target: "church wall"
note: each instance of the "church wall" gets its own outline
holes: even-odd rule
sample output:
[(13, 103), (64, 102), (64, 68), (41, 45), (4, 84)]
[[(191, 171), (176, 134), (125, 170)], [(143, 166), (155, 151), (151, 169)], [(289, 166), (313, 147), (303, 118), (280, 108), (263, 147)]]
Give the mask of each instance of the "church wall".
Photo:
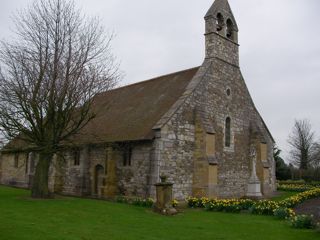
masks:
[(124, 166), (123, 161), (121, 154), (118, 158), (117, 163), (118, 189), (118, 193), (121, 195), (132, 196), (138, 196), (144, 198), (149, 197), (151, 176), (150, 174), (152, 147), (152, 142), (148, 143), (142, 143), (134, 145), (133, 146), (131, 160), (131, 166)]
[[(185, 100), (181, 107), (176, 109), (176, 112), (161, 131), (161, 138), (163, 142), (163, 149), (161, 153), (161, 172), (168, 175), (170, 181), (174, 182), (174, 196), (179, 199), (192, 195), (199, 195), (208, 196), (209, 175), (209, 159), (206, 153), (205, 141), (206, 125), (212, 125), (215, 131), (215, 154), (214, 159), (218, 176), (216, 188), (212, 190), (220, 197), (241, 197), (245, 195), (251, 171), (251, 162), (249, 158), (250, 138), (250, 123), (256, 123), (262, 131), (268, 146), (268, 156), (267, 163), (263, 166), (270, 166), (262, 170), (270, 173), (270, 178), (263, 181), (264, 186), (270, 189), (265, 193), (269, 194), (275, 188), (274, 165), (272, 154), (273, 143), (266, 130), (254, 106), (241, 74), (240, 69), (236, 67), (218, 59), (212, 59), (211, 62), (207, 60), (200, 71), (205, 72), (195, 77), (202, 79), (191, 96)], [(231, 117), (231, 147), (225, 147), (225, 122), (227, 117)], [(202, 123), (196, 124), (197, 115), (202, 119)], [(226, 95), (228, 88), (231, 92), (230, 96)]]
[[(5, 185), (9, 185), (18, 187), (22, 187), (24, 188), (28, 187), (29, 180), (29, 176), (26, 167), (27, 169), (26, 160), (26, 154), (24, 153), (2, 153), (1, 156), (1, 168), (0, 183)], [(15, 161), (15, 158), (19, 158), (17, 159)]]
[[(249, 137), (249, 131), (250, 115), (253, 110), (250, 107), (250, 99), (240, 75), (239, 69), (220, 60), (214, 59), (205, 78), (204, 82), (208, 90), (202, 101), (206, 103), (204, 118), (207, 118), (206, 121), (213, 121), (217, 137), (216, 146), (216, 156), (218, 168), (218, 187), (217, 191), (219, 197), (240, 197), (245, 194), (250, 172), (249, 168), (250, 164), (248, 155), (250, 142)], [(225, 146), (225, 127), (227, 117), (231, 118), (231, 138), (230, 147)], [(228, 88), (230, 91), (230, 96), (227, 95)], [(197, 91), (204, 91), (200, 87)]]
[[(168, 181), (174, 183), (173, 190), (174, 198), (181, 200), (185, 199), (187, 197), (192, 195), (194, 164), (193, 158), (194, 159), (196, 140), (195, 110), (196, 108), (197, 100), (195, 96), (192, 95), (185, 98), (184, 97), (180, 98), (179, 103), (174, 107), (172, 115), (161, 129), (161, 146), (159, 156), (160, 154), (160, 167), (159, 174), (168, 176)], [(206, 67), (204, 66), (200, 68), (193, 81), (201, 81), (201, 77), (205, 73)]]
[[(80, 165), (76, 166), (74, 164), (74, 157), (71, 150), (64, 153), (64, 159), (58, 167), (50, 169), (51, 177), (50, 185), (52, 190), (54, 189), (58, 192), (62, 192), (64, 194), (82, 196), (94, 195), (98, 197), (100, 189), (96, 193), (95, 180), (95, 170), (98, 165), (103, 168), (103, 180), (106, 185), (108, 174), (114, 174), (109, 172), (108, 171), (107, 151), (106, 146), (92, 146), (90, 147), (80, 148)], [(131, 166), (124, 166), (123, 161), (123, 155), (120, 149), (114, 149), (111, 156), (116, 163), (116, 173), (114, 173), (116, 177), (116, 195), (121, 195), (147, 197), (149, 196), (150, 162), (151, 156), (152, 142), (148, 143), (138, 143), (133, 145), (131, 160)]]
[(89, 177), (87, 165), (88, 157), (87, 159), (86, 152), (87, 148), (80, 148), (76, 150), (80, 152), (80, 158), (79, 164), (75, 164), (75, 150), (71, 150), (60, 153), (53, 158), (53, 163), (50, 168), (50, 178), (49, 182), (50, 190), (55, 192), (69, 195), (84, 196), (88, 195), (89, 184), (88, 183), (88, 177)]
[[(240, 197), (245, 195), (247, 189), (247, 185), (251, 172), (252, 165), (249, 156), (249, 150), (251, 142), (250, 131), (250, 124), (255, 123), (261, 131), (263, 137), (263, 141), (266, 141), (268, 148), (268, 157), (266, 161), (271, 168), (274, 164), (272, 155), (273, 143), (265, 128), (259, 115), (255, 108), (242, 76), (239, 68), (216, 59), (212, 63), (212, 67), (207, 76), (206, 83), (208, 91), (203, 100), (207, 104), (206, 109), (208, 119), (213, 119), (217, 136), (216, 155), (218, 163), (218, 191), (220, 197)], [(231, 147), (225, 147), (225, 122), (227, 117), (231, 117)], [(262, 140), (260, 140), (256, 150), (260, 150), (260, 144)], [(272, 179), (268, 179), (270, 183), (273, 182), (273, 187), (275, 185)], [(230, 90), (230, 96), (227, 95), (228, 89)], [(201, 91), (200, 87), (197, 91)], [(268, 190), (267, 194), (271, 193)]]
[[(107, 148), (104, 146), (86, 146), (78, 149), (80, 153), (79, 165), (75, 165), (74, 150), (68, 150), (54, 156), (49, 171), (49, 187), (50, 191), (67, 195), (84, 196), (94, 196), (98, 195), (94, 192), (95, 170), (96, 165), (101, 165), (104, 170), (104, 182), (106, 182), (108, 173), (107, 158)], [(152, 141), (147, 142), (138, 142), (132, 145), (131, 166), (124, 166), (123, 161), (123, 155), (120, 149), (114, 148), (112, 156), (116, 164), (116, 195), (137, 196), (145, 198), (150, 196), (155, 197), (155, 191), (152, 192), (153, 184), (157, 182), (158, 176), (158, 171), (151, 176), (151, 159), (154, 159), (155, 148)], [(29, 166), (26, 166), (26, 153), (19, 153), (18, 167), (14, 166), (15, 162), (15, 153), (3, 153), (0, 160), (1, 168), (0, 183), (6, 185), (29, 188), (30, 178), (34, 172), (30, 173), (30, 161), (28, 161)], [(157, 178), (152, 182), (152, 176)]]
[(160, 175), (165, 175), (168, 177), (167, 181), (174, 183), (173, 188), (174, 198), (181, 200), (188, 196), (192, 195), (192, 186), (193, 178), (192, 180), (193, 168), (193, 154), (195, 134), (194, 132), (195, 128), (192, 122), (192, 118), (193, 114), (192, 110), (184, 113), (190, 116), (185, 116), (186, 119), (180, 118), (178, 116), (170, 121), (161, 131), (161, 140), (163, 145), (163, 149), (161, 150)]

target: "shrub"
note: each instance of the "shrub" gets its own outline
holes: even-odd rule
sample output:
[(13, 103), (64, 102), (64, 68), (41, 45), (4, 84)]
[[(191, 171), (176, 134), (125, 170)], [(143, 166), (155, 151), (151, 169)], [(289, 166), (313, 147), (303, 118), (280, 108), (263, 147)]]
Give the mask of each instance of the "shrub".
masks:
[(308, 229), (316, 227), (315, 226), (313, 222), (313, 217), (310, 215), (297, 215), (291, 219), (291, 223), (292, 227), (296, 228), (300, 228), (300, 229), (304, 228)]
[(274, 214), (273, 214), (276, 218), (281, 219), (290, 219), (294, 217), (295, 217), (295, 213), (292, 209), (288, 208), (280, 207), (274, 210)]

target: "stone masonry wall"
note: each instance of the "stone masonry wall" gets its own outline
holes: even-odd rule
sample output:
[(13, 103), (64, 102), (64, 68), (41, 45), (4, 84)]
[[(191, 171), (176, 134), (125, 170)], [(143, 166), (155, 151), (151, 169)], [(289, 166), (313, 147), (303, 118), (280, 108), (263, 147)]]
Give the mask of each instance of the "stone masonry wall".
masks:
[[(106, 180), (108, 168), (106, 158), (107, 160), (107, 148), (104, 146), (92, 146), (90, 147), (80, 148), (80, 166), (74, 166), (74, 159), (71, 151), (66, 152), (63, 163), (59, 168), (60, 169), (51, 170), (51, 186), (58, 186), (54, 181), (60, 179), (62, 186), (61, 192), (65, 194), (82, 196), (91, 195), (95, 196), (98, 193), (95, 193), (95, 170), (98, 165), (103, 166), (104, 176)], [(116, 170), (118, 194), (122, 194), (130, 196), (136, 196), (145, 197), (149, 196), (150, 163), (152, 143), (140, 143), (134, 144), (132, 149), (131, 166), (124, 166), (121, 150), (115, 149), (113, 155), (115, 159), (117, 168)], [(61, 176), (58, 179), (57, 176)]]
[(1, 184), (14, 186), (21, 187), (25, 188), (28, 187), (29, 182), (29, 178), (27, 166), (26, 161), (26, 154), (24, 153), (17, 153), (18, 157), (18, 166), (15, 166), (15, 154), (12, 154), (2, 153), (1, 160), (1, 167), (2, 171), (0, 181)]
[[(272, 189), (274, 189), (274, 162), (272, 156), (272, 151), (273, 143), (259, 115), (254, 106), (242, 76), (239, 68), (219, 59), (213, 58), (204, 62), (194, 80), (198, 83), (194, 91), (189, 97), (185, 99), (181, 107), (177, 108), (171, 118), (162, 129), (161, 134), (161, 139), (163, 143), (163, 149), (161, 153), (161, 171), (169, 176), (169, 180), (174, 183), (174, 193), (176, 198), (182, 199), (192, 194), (193, 174), (198, 169), (193, 169), (193, 161), (198, 160), (193, 158), (193, 154), (195, 150), (195, 121), (196, 113), (200, 113), (203, 121), (211, 124), (215, 131), (216, 139), (216, 157), (218, 164), (218, 187), (217, 192), (219, 197), (240, 197), (245, 195), (248, 181), (251, 170), (251, 162), (249, 161), (250, 133), (250, 124), (254, 123), (259, 126), (268, 144), (268, 160), (270, 167), (271, 177), (269, 181)], [(224, 145), (224, 137), (225, 121), (227, 117), (231, 117), (231, 147), (227, 148)], [(228, 88), (231, 93), (229, 97), (227, 94)]]
[[(249, 156), (250, 146), (254, 145), (259, 154), (261, 143), (267, 143), (267, 159), (258, 164), (257, 172), (261, 172), (262, 189), (266, 196), (275, 190), (275, 165), (273, 157), (273, 141), (264, 123), (254, 105), (239, 68), (239, 56), (238, 31), (235, 20), (229, 5), (218, 5), (214, 4), (205, 18), (206, 22), (206, 55), (205, 60), (184, 93), (168, 112), (157, 124), (154, 129), (161, 129), (160, 138), (156, 139), (158, 146), (157, 151), (158, 173), (168, 175), (168, 180), (174, 183), (174, 197), (180, 199), (193, 195), (199, 195), (208, 196), (208, 186), (214, 187), (210, 191), (219, 197), (241, 197), (246, 194), (248, 181), (252, 170), (252, 164)], [(206, 133), (215, 135), (214, 156), (208, 157), (206, 151)], [(225, 147), (225, 131), (227, 118), (231, 118), (231, 137), (230, 146)], [(223, 29), (217, 33), (217, 23), (216, 18), (218, 13), (223, 15)], [(232, 34), (228, 39), (226, 25), (228, 18), (233, 24)], [(218, 174), (208, 177), (209, 164), (213, 165)], [(258, 134), (253, 138), (253, 128)], [(214, 183), (209, 183), (209, 179), (214, 179)]]
[(151, 179), (150, 170), (152, 142), (148, 143), (143, 143), (134, 145), (132, 153), (131, 162), (131, 166), (123, 166), (123, 159), (121, 155), (117, 161), (117, 168), (118, 184), (119, 194), (130, 196), (137, 196), (145, 198), (150, 196), (150, 177)]
[[(63, 157), (59, 155), (55, 155), (49, 171), (49, 188), (52, 192), (61, 193), (68, 195), (83, 196), (97, 196), (94, 191), (95, 177), (95, 167), (99, 165), (103, 166), (105, 177), (107, 176), (106, 155), (107, 146), (85, 146), (80, 149), (80, 165), (74, 165), (74, 150), (69, 150), (62, 153)], [(151, 142), (139, 142), (132, 145), (132, 149), (131, 166), (124, 166), (122, 154), (121, 150), (115, 149), (113, 154), (116, 162), (117, 190), (117, 194), (123, 194), (129, 196), (138, 196), (143, 197), (156, 196), (154, 192), (150, 193), (153, 187), (152, 177), (150, 173), (151, 169), (151, 161), (154, 150), (153, 143)], [(19, 153), (19, 166), (16, 168), (14, 164), (15, 153), (9, 153), (7, 154), (3, 153), (1, 159), (1, 173), (0, 184), (22, 187), (29, 187), (29, 175), (33, 175), (30, 171), (30, 161), (26, 166), (26, 153)]]

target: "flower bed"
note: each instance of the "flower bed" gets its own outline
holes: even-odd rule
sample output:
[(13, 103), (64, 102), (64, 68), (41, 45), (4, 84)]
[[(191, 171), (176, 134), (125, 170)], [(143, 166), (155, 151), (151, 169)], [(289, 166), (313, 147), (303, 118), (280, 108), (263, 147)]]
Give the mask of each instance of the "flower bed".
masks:
[(281, 201), (279, 203), (280, 206), (291, 208), (309, 199), (320, 197), (320, 188), (315, 188), (298, 194)]
[(151, 198), (146, 199), (140, 198), (133, 198), (122, 196), (117, 196), (115, 199), (116, 202), (121, 203), (131, 204), (137, 206), (145, 207), (150, 208), (153, 206), (154, 202), (155, 201)]
[(293, 209), (282, 207), (278, 207), (280, 208), (275, 209), (273, 213), (274, 216), (279, 219), (291, 219), (295, 217), (296, 215), (294, 211), (293, 210)]
[(278, 181), (279, 184), (284, 185), (292, 184), (295, 185), (293, 184), (304, 185), (310, 185), (314, 187), (320, 187), (320, 181), (315, 181), (307, 182), (303, 180), (285, 180), (283, 181)]
[(189, 197), (186, 200), (186, 201), (188, 205), (188, 207), (193, 208), (204, 208), (207, 202), (208, 204), (209, 200), (210, 199), (203, 197), (204, 198)]
[[(150, 208), (154, 206), (155, 200), (151, 198), (144, 199), (142, 198), (135, 198), (123, 196), (117, 196), (115, 199), (116, 202), (121, 203), (131, 204), (137, 206)], [(175, 198), (173, 201), (172, 199), (172, 207), (178, 207), (179, 203)]]
[(302, 192), (316, 188), (320, 188), (320, 182), (313, 182), (307, 183), (302, 180), (303, 181), (279, 181), (278, 184), (277, 189), (281, 191), (289, 191), (298, 192)]
[(186, 199), (187, 203), (190, 208), (204, 208), (209, 211), (216, 211), (235, 212), (239, 212), (242, 210), (248, 210), (254, 203), (254, 201), (249, 199), (221, 199), (223, 200), (216, 199), (200, 198), (190, 197)]
[(278, 202), (266, 200), (262, 200), (254, 203), (250, 209), (250, 211), (252, 214), (265, 215), (273, 215), (275, 210), (281, 207), (280, 206), (278, 203)]
[(281, 208), (285, 208), (290, 209), (303, 202), (306, 200), (318, 197), (320, 197), (320, 188), (314, 188), (316, 189), (309, 190), (288, 198), (279, 202), (267, 200), (254, 201), (249, 199), (216, 199), (200, 198), (190, 197), (186, 199), (187, 203), (190, 208), (204, 208), (209, 211), (239, 212), (243, 210), (250, 210), (250, 212), (254, 214), (267, 215), (273, 215), (276, 209)]
[(311, 185), (299, 184), (280, 184), (277, 186), (277, 190), (282, 191), (287, 191), (298, 192), (302, 192), (315, 188), (315, 187)]
[(313, 221), (312, 216), (306, 215), (297, 215), (299, 216), (292, 217), (290, 220), (292, 227), (297, 228), (304, 229), (302, 228), (310, 229), (316, 227), (316, 225)]
[(238, 213), (242, 211), (243, 210), (248, 210), (254, 203), (254, 201), (247, 199), (239, 199), (219, 200), (215, 199), (207, 202), (205, 205), (206, 210), (211, 211), (218, 211), (231, 212)]

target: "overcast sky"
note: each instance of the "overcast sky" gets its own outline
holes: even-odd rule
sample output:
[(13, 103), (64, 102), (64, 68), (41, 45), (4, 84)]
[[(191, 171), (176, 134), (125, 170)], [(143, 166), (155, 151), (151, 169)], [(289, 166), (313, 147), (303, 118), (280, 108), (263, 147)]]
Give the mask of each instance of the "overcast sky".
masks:
[[(310, 120), (318, 140), (320, 136), (320, 26), (320, 0), (229, 0), (239, 27), (240, 59), (241, 69), (256, 106), (265, 120), (279, 147), (284, 150), (285, 156), (288, 149), (287, 138), (296, 119), (306, 118)], [(202, 63), (204, 56), (204, 16), (214, 0), (134, 0), (75, 0), (85, 13), (99, 16), (106, 28), (116, 33), (116, 37), (113, 42), (113, 51), (121, 62), (121, 69), (125, 74), (122, 85), (144, 80), (161, 75), (197, 66)], [(1, 0), (0, 11), (0, 39), (9, 38), (12, 25), (10, 16), (18, 9), (23, 8), (33, 0)]]

